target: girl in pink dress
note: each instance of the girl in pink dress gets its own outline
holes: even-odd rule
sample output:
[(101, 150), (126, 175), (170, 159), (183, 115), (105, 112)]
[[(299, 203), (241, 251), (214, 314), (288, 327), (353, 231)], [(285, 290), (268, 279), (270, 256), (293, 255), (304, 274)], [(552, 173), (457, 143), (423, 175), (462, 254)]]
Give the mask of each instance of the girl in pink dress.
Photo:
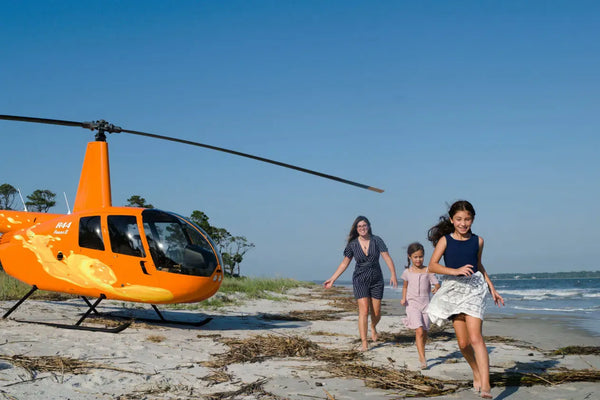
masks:
[(430, 293), (434, 293), (439, 289), (440, 285), (435, 275), (428, 272), (428, 267), (423, 265), (424, 257), (424, 247), (419, 243), (416, 242), (409, 245), (407, 251), (407, 257), (408, 264), (400, 277), (404, 281), (403, 286), (401, 305), (406, 306), (406, 317), (402, 321), (407, 328), (415, 330), (415, 341), (418, 352), (421, 369), (427, 369), (425, 353), (425, 344), (430, 324), (426, 309), (429, 304)]

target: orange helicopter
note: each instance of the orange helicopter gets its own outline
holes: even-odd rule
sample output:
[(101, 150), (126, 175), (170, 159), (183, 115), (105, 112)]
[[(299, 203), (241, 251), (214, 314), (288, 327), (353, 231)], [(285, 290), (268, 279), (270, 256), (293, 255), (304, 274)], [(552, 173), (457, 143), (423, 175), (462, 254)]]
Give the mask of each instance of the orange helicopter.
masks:
[[(96, 131), (95, 141), (88, 143), (72, 214), (56, 214), (9, 210), (0, 211), (0, 263), (7, 274), (32, 286), (31, 290), (2, 316), (6, 319), (30, 296), (38, 289), (82, 296), (89, 308), (74, 325), (55, 323), (27, 321), (65, 328), (117, 333), (128, 327), (131, 320), (113, 328), (80, 325), (96, 308), (103, 299), (108, 299), (151, 304), (159, 318), (152, 321), (198, 326), (209, 322), (211, 317), (195, 322), (169, 320), (163, 317), (156, 305), (177, 303), (198, 302), (209, 298), (217, 292), (223, 280), (223, 262), (216, 245), (205, 231), (188, 219), (172, 212), (155, 209), (112, 206), (108, 149), (106, 133), (127, 133), (207, 148), (277, 165), (381, 193), (383, 190), (312, 170), (236, 151), (181, 139), (119, 128), (105, 121), (81, 122), (7, 115), (0, 115), (2, 120), (80, 127)], [(86, 297), (98, 298), (93, 305)]]

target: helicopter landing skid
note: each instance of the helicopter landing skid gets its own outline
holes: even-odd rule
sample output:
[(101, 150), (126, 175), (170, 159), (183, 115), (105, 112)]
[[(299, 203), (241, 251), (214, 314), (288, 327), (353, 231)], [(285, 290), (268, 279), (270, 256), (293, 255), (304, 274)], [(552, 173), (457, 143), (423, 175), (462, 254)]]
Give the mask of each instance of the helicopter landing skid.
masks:
[(191, 326), (195, 326), (197, 327), (202, 326), (206, 324), (212, 320), (212, 317), (208, 317), (196, 322), (184, 321), (179, 321), (169, 320), (165, 319), (159, 310), (156, 305), (153, 304), (151, 305), (159, 317), (161, 319), (158, 322), (170, 324), (175, 324)]
[(141, 318), (134, 318), (134, 322), (144, 322), (160, 324), (171, 325), (180, 325), (198, 327), (205, 325), (210, 322), (214, 318), (210, 317), (206, 318), (196, 322), (186, 321), (180, 321), (163, 319)]
[[(98, 332), (115, 333), (119, 333), (131, 325), (131, 320), (115, 327), (100, 327), (84, 326), (80, 325), (89, 315), (89, 314), (93, 312), (97, 314), (96, 308), (101, 301), (107, 297), (103, 294), (92, 304), (86, 299), (84, 298), (89, 307), (82, 317), (78, 321), (75, 325), (37, 321), (15, 320), (16, 322), (37, 324), (42, 325), (50, 326), (58, 328)], [(30, 291), (22, 298), (8, 311), (2, 316), (2, 319), (6, 319), (14, 311), (28, 298), (38, 289), (36, 285), (33, 285)]]
[(47, 322), (35, 321), (17, 320), (13, 320), (17, 322), (24, 323), (36, 324), (54, 327), (64, 329), (79, 330), (95, 332), (114, 333), (118, 333), (124, 330), (130, 326), (131, 321), (122, 324), (115, 327), (98, 327), (78, 325), (64, 324)]
[(198, 321), (183, 321), (166, 319), (159, 310), (156, 305), (152, 304), (152, 307), (158, 315), (158, 319), (154, 318), (134, 317), (135, 316), (127, 317), (121, 316), (109, 313), (107, 314), (100, 314), (100, 316), (105, 315), (114, 318), (127, 319), (131, 319), (135, 322), (144, 322), (156, 324), (175, 325), (181, 325), (186, 326), (199, 327), (205, 325), (210, 322), (214, 318), (208, 317)]

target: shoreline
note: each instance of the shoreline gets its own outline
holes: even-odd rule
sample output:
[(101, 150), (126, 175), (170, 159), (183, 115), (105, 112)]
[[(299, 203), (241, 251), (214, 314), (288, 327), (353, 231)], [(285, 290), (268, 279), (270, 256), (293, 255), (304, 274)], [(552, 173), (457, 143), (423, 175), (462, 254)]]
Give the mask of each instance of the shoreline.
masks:
[[(199, 328), (133, 322), (129, 328), (118, 334), (82, 332), (24, 323), (9, 319), (0, 321), (0, 391), (6, 398), (101, 399), (241, 399), (304, 400), (311, 398), (332, 400), (368, 399), (379, 400), (400, 399), (410, 395), (422, 398), (444, 388), (446, 392), (435, 397), (441, 399), (479, 398), (469, 390), (470, 370), (458, 350), (451, 326), (431, 334), (426, 347), (429, 369), (420, 371), (413, 332), (402, 327), (400, 312), (384, 300), (384, 314), (378, 328), (381, 340), (370, 344), (370, 350), (363, 353), (356, 351), (359, 347), (356, 306), (349, 292), (342, 288), (326, 291), (319, 287), (293, 289), (279, 300), (240, 300), (240, 304), (211, 311), (197, 311), (165, 309), (163, 313), (187, 320), (197, 320), (201, 314), (213, 317), (211, 323)], [(525, 319), (518, 320), (490, 315), (483, 326), (490, 357), (494, 399), (590, 399), (597, 392), (599, 376), (593, 375), (590, 381), (545, 385), (540, 381), (530, 387), (523, 383), (534, 374), (551, 381), (558, 370), (596, 375), (600, 367), (600, 354), (569, 354), (553, 355), (549, 352), (568, 345), (589, 346), (592, 337), (551, 320)], [(19, 319), (42, 321), (73, 321), (81, 303), (78, 299), (58, 302), (27, 301), (15, 313)], [(123, 312), (123, 303), (107, 301), (101, 311)], [(129, 306), (126, 311), (144, 315), (145, 311)], [(14, 302), (0, 302), (1, 310), (8, 309)], [(524, 380), (511, 385), (515, 377)]]
[[(594, 332), (583, 327), (581, 323), (584, 318), (576, 316), (535, 313), (504, 313), (494, 308), (494, 312), (487, 311), (484, 317), (483, 328), (484, 335), (506, 336), (527, 343), (546, 350), (552, 350), (571, 345), (588, 346), (598, 346), (600, 342), (600, 337)], [(403, 317), (405, 313), (404, 307), (395, 300), (387, 300), (383, 299), (381, 312), (391, 316)], [(514, 337), (516, 332), (535, 332), (535, 338), (529, 334), (521, 338)]]

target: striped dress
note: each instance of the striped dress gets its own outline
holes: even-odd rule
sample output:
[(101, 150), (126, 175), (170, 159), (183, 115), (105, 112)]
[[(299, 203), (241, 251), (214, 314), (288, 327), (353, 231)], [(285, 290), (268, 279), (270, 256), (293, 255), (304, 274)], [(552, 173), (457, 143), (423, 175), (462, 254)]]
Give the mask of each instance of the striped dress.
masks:
[(344, 256), (355, 260), (356, 264), (353, 276), (353, 287), (355, 299), (366, 298), (382, 299), (384, 288), (384, 280), (379, 261), (381, 252), (388, 252), (387, 247), (382, 239), (378, 236), (372, 235), (370, 241), (367, 256), (363, 250), (357, 238), (348, 243), (344, 251)]

